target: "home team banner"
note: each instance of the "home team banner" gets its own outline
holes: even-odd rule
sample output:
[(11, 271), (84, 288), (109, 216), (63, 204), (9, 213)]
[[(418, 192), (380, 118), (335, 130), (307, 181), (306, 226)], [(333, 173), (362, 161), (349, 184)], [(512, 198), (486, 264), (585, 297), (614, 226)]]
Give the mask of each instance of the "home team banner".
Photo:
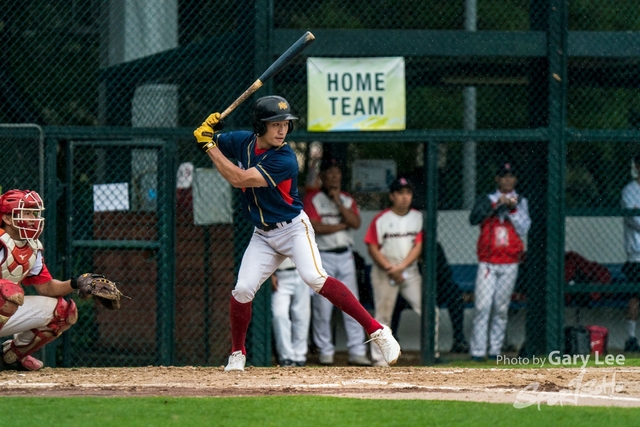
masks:
[(405, 85), (405, 65), (403, 57), (383, 57), (379, 58), (307, 58), (308, 97), (308, 113), (307, 130), (315, 132), (342, 131), (377, 131), (404, 130), (406, 126)]

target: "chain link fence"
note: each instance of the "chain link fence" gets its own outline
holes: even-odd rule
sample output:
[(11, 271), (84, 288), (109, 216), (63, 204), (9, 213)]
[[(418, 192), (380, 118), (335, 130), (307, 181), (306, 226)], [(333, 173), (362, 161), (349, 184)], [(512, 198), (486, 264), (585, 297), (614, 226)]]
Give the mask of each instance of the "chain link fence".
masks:
[(80, 313), (79, 324), (70, 331), (62, 347), (64, 366), (74, 366), (78, 364), (102, 366), (165, 364), (192, 365), (219, 365), (227, 358), (229, 340), (228, 299), (234, 284), (235, 261), (239, 255), (237, 247), (250, 233), (235, 215), (235, 199), (231, 187), (193, 150), (190, 160), (177, 165), (177, 139), (141, 139), (129, 140), (72, 140), (63, 142), (70, 186), (64, 197), (63, 229), (67, 230), (65, 270), (75, 275), (85, 271), (100, 271), (119, 283), (121, 291), (130, 298), (123, 300), (121, 311), (110, 311), (91, 301), (77, 300)]
[(0, 180), (2, 184), (2, 192), (15, 188), (26, 188), (41, 192), (44, 190), (44, 134), (42, 128), (35, 124), (18, 124), (0, 123), (0, 132), (3, 132), (2, 141), (2, 147), (8, 158), (12, 159), (10, 168), (3, 168)]
[[(361, 300), (373, 312), (368, 272), (372, 264), (362, 238), (374, 214), (389, 206), (386, 188), (363, 192), (355, 184), (367, 162), (388, 161), (390, 175), (381, 170), (383, 187), (395, 176), (405, 176), (415, 183), (414, 207), (428, 212), (430, 184), (436, 183), (438, 262), (436, 304), (440, 307), (436, 348), (444, 358), (467, 358), (476, 314), (476, 288), (479, 281), (477, 243), (481, 227), (468, 221), (478, 196), (492, 194), (497, 188), (496, 171), (503, 162), (511, 162), (517, 172), (516, 192), (527, 199), (532, 226), (523, 238), (526, 247), (507, 286), (507, 318), (501, 352), (512, 355), (544, 351), (557, 345), (551, 312), (558, 312), (560, 326), (595, 325), (609, 328), (609, 352), (624, 351), (632, 330), (626, 307), (638, 289), (634, 279), (626, 276), (623, 217), (631, 215), (621, 203), (622, 188), (632, 180), (632, 158), (640, 151), (637, 36), (637, 3), (574, 1), (567, 5), (568, 46), (565, 87), (556, 99), (550, 81), (565, 79), (549, 70), (550, 14), (564, 2), (498, 1), (273, 1), (106, 1), (0, 0), (0, 123), (2, 159), (12, 165), (0, 174), (1, 188), (36, 188), (47, 196), (47, 263), (60, 279), (95, 270), (119, 281), (128, 296), (120, 313), (109, 312), (89, 301), (79, 301), (80, 323), (54, 345), (48, 364), (104, 366), (161, 364), (218, 365), (225, 362), (230, 346), (228, 302), (241, 256), (252, 230), (239, 210), (238, 194), (213, 169), (210, 160), (195, 149), (191, 132), (211, 112), (224, 109), (293, 41), (307, 29), (338, 37), (339, 46), (325, 46), (319, 36), (308, 55), (341, 57), (404, 56), (406, 72), (406, 131), (381, 135), (365, 132), (338, 135), (306, 132), (307, 110), (306, 55), (299, 56), (253, 97), (274, 93), (287, 97), (300, 118), (290, 142), (299, 156), (301, 183), (313, 183), (321, 156), (339, 156), (347, 166), (342, 188), (353, 194), (361, 210), (363, 225), (354, 232), (359, 263)], [(249, 358), (258, 365), (272, 363), (268, 285), (254, 302), (254, 320), (249, 336)], [(405, 350), (423, 349), (422, 320), (399, 301), (393, 326)], [(550, 167), (554, 100), (564, 99), (560, 169)], [(251, 128), (249, 101), (228, 116), (227, 129)], [(427, 167), (427, 143), (437, 140), (436, 173)], [(566, 255), (550, 256), (549, 248), (559, 242)], [(504, 310), (486, 330), (504, 325)], [(550, 214), (559, 208), (561, 221), (549, 225)], [(37, 123), (38, 127), (10, 127), (22, 123)], [(561, 271), (555, 282), (551, 277), (555, 267)], [(339, 320), (336, 340), (343, 339)], [(558, 195), (549, 191), (559, 181)]]

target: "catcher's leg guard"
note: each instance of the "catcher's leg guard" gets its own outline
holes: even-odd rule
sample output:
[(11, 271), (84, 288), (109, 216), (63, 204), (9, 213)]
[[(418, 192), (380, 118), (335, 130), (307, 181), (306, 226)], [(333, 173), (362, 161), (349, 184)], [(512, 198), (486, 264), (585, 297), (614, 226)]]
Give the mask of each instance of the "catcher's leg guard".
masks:
[(20, 285), (7, 280), (1, 279), (0, 282), (0, 330), (2, 330), (3, 326), (7, 323), (10, 317), (17, 311), (18, 307), (23, 305), (24, 301), (24, 291)]
[(34, 358), (30, 355), (58, 337), (63, 332), (69, 329), (72, 325), (76, 323), (78, 317), (77, 308), (73, 300), (68, 301), (59, 296), (58, 302), (54, 310), (54, 316), (50, 323), (46, 325), (46, 329), (33, 329), (15, 335), (13, 340), (8, 340), (3, 343), (3, 358), (6, 363), (14, 363), (18, 360), (26, 369), (33, 370), (38, 370), (43, 366), (42, 362)]
[(54, 317), (47, 326), (53, 330), (56, 336), (58, 336), (63, 332), (69, 329), (77, 322), (78, 316), (77, 308), (75, 302), (72, 300), (66, 300), (62, 297), (58, 297), (58, 303), (54, 311)]

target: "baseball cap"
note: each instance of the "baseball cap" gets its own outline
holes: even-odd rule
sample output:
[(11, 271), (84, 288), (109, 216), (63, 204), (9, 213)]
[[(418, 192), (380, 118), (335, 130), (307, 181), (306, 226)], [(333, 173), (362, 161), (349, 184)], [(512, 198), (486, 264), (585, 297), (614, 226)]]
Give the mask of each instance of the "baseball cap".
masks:
[(407, 179), (403, 177), (399, 177), (394, 180), (390, 185), (390, 192), (395, 192), (400, 190), (404, 188), (409, 188), (412, 192), (414, 189), (414, 187), (412, 183)]
[(342, 171), (342, 165), (338, 159), (334, 158), (326, 158), (328, 159), (323, 159), (320, 166), (320, 172), (323, 172), (333, 167), (337, 167), (341, 169)]
[(516, 174), (516, 171), (514, 166), (513, 163), (506, 161), (508, 162), (503, 162), (499, 164), (496, 174), (498, 176), (503, 176), (509, 174), (513, 176), (517, 175)]

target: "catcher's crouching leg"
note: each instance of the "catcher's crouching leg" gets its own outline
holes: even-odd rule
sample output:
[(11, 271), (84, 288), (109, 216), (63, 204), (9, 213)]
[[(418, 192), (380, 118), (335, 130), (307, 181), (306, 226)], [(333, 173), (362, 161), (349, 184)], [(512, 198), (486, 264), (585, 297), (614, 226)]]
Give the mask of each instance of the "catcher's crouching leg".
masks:
[(0, 331), (8, 321), (10, 317), (14, 315), (20, 305), (21, 307), (24, 302), (24, 291), (21, 286), (10, 281), (0, 279)]
[(54, 310), (54, 316), (50, 323), (45, 328), (37, 329), (33, 329), (14, 335), (14, 339), (3, 342), (3, 361), (10, 364), (19, 361), (22, 366), (28, 370), (38, 370), (43, 367), (43, 363), (30, 355), (41, 348), (45, 345), (53, 341), (65, 331), (71, 328), (72, 325), (76, 323), (78, 316), (77, 308), (73, 300), (68, 301), (59, 296), (57, 304)]

